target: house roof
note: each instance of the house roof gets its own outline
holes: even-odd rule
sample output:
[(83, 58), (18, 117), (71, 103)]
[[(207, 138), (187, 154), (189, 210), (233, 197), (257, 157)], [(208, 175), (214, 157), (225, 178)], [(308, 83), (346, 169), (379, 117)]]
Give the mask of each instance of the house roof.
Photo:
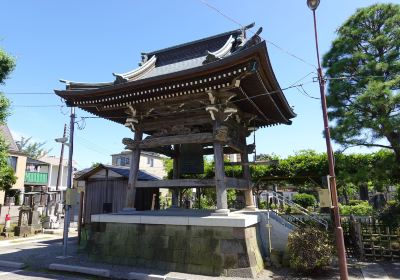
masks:
[(41, 165), (43, 166), (48, 165), (50, 164), (36, 159), (30, 158), (28, 156), (27, 160), (27, 164), (36, 165)]
[[(59, 157), (46, 155), (46, 156), (40, 158), (39, 160), (51, 165), (56, 166), (58, 166), (60, 162), (60, 158)], [(62, 162), (63, 166), (67, 166), (68, 164), (68, 158), (66, 158), (64, 157)], [(73, 167), (77, 166), (76, 165), (76, 161), (73, 160)]]
[(0, 133), (1, 135), (4, 139), (6, 143), (9, 147), (7, 148), (11, 151), (19, 151), (19, 149), (15, 142), (9, 129), (7, 125), (5, 124), (1, 125), (0, 126)]
[[(119, 166), (115, 166), (109, 165), (101, 164), (97, 166), (83, 171), (84, 173), (78, 172), (80, 173), (79, 177), (76, 178), (76, 180), (82, 180), (89, 179), (90, 177), (98, 172), (103, 169), (110, 170), (126, 178), (129, 178), (130, 169), (129, 167)], [(138, 175), (138, 180), (141, 181), (156, 181), (161, 179), (162, 178), (152, 175), (145, 171), (141, 170), (139, 170)]]

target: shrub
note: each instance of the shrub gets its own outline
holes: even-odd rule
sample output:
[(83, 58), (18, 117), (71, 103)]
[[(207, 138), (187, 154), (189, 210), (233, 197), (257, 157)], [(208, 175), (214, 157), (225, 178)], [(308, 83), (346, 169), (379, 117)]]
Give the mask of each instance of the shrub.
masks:
[(290, 234), (288, 239), (289, 261), (292, 268), (305, 274), (310, 274), (318, 271), (331, 264), (333, 252), (333, 248), (327, 232), (314, 227), (307, 227), (305, 228), (297, 229)]
[(398, 227), (400, 224), (400, 203), (392, 201), (387, 204), (385, 208), (378, 213), (378, 219), (388, 226)]
[(316, 205), (316, 200), (314, 196), (310, 194), (302, 193), (298, 193), (300, 194), (296, 194), (293, 198), (293, 201), (301, 206), (305, 208), (310, 207), (310, 206), (313, 207)]
[(267, 209), (267, 201), (260, 201), (258, 207), (260, 209)]
[(373, 213), (373, 207), (366, 201), (361, 201), (357, 204), (349, 205), (339, 205), (340, 213), (342, 215), (347, 215), (354, 214), (352, 215), (365, 216), (372, 215)]

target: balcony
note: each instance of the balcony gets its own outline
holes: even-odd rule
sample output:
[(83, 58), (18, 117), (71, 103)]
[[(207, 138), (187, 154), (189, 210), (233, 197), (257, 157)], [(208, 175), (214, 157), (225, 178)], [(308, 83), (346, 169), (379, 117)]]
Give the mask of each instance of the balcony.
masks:
[(48, 179), (48, 173), (40, 172), (34, 172), (26, 171), (25, 174), (25, 181), (24, 179), (25, 184), (32, 185), (47, 185)]

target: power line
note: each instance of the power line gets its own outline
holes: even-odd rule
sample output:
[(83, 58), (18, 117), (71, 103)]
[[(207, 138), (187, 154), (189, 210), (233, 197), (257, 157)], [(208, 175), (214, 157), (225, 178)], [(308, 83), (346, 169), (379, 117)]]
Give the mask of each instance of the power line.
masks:
[[(292, 53), (288, 51), (282, 47), (275, 43), (262, 37), (263, 36), (257, 35), (261, 38), (281, 51), (294, 58), (314, 68), (316, 68), (316, 66), (315, 65)], [(238, 25), (242, 28), (244, 27), (240, 22), (227, 15), (220, 10), (214, 6), (208, 3), (207, 1), (203, 0), (198, 0), (209, 8), (212, 9), (221, 15), (225, 18)], [(254, 34), (256, 33), (250, 30), (248, 31)]]

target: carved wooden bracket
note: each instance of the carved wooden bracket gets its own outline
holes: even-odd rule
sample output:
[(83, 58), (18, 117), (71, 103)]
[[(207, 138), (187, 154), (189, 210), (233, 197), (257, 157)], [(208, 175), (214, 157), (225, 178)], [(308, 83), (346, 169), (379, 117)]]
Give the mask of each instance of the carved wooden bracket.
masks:
[(139, 122), (138, 117), (138, 113), (136, 109), (131, 105), (127, 105), (127, 109), (125, 112), (130, 116), (126, 119), (125, 126), (129, 128), (134, 132), (136, 130), (135, 127)]
[(123, 138), (122, 141), (123, 144), (126, 145), (125, 149), (131, 149), (129, 150), (137, 149), (139, 146), (141, 141), (136, 141), (130, 138)]

